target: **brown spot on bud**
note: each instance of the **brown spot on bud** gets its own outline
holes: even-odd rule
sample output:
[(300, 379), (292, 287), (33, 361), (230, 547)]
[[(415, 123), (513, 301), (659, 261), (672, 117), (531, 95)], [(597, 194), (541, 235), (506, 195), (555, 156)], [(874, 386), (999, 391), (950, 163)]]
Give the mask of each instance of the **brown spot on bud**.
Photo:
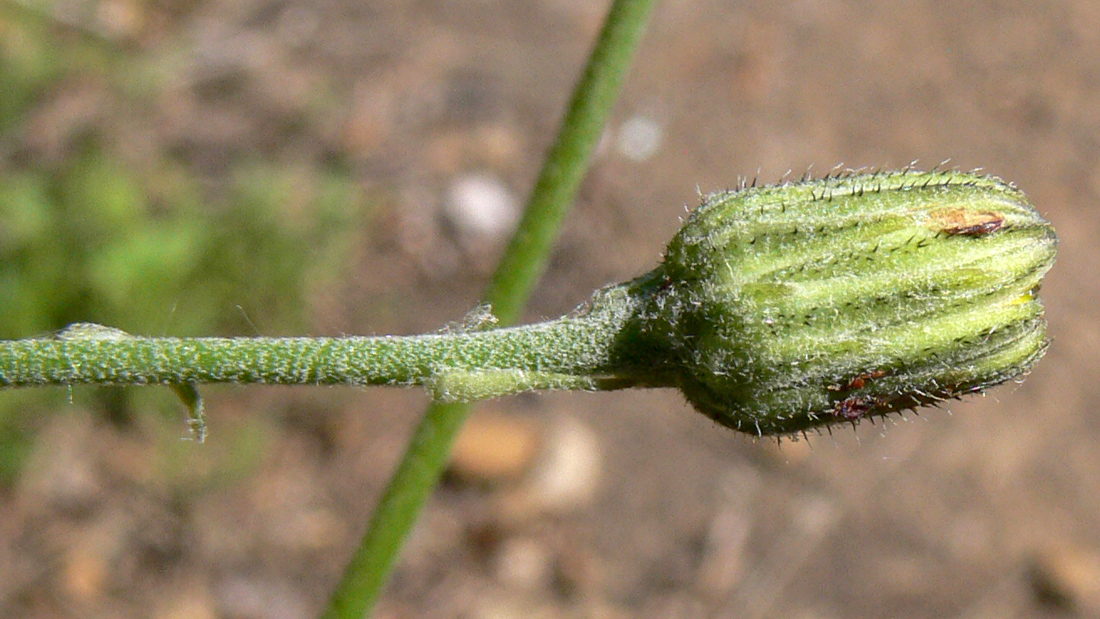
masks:
[(959, 208), (954, 208), (937, 211), (931, 214), (932, 221), (943, 232), (949, 235), (980, 236), (994, 232), (1002, 227), (1004, 223), (1004, 218), (998, 214), (984, 211), (980, 212), (975, 212)]

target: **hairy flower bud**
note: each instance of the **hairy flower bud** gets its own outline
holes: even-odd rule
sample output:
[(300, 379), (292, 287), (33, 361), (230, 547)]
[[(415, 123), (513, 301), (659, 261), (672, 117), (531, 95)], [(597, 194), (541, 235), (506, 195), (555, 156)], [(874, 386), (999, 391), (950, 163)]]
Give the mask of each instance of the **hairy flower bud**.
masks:
[(724, 426), (759, 434), (778, 434), (899, 411), (973, 393), (1027, 373), (1047, 347), (1042, 305), (1036, 295), (1041, 279), (1055, 261), (1055, 232), (1019, 191), (999, 179), (952, 171), (909, 171), (846, 175), (708, 195), (671, 242), (662, 266), (634, 284), (646, 299), (642, 333), (669, 353), (669, 365), (661, 370), (665, 381), (675, 383), (695, 407)]

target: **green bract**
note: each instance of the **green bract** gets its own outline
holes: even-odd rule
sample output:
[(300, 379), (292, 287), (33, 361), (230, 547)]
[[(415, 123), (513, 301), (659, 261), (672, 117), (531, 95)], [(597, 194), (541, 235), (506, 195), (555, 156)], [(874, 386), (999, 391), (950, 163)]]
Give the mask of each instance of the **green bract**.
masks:
[(1037, 296), (1039, 282), (1055, 260), (1055, 232), (1018, 190), (998, 179), (968, 173), (903, 171), (848, 175), (708, 195), (671, 242), (662, 266), (632, 285), (646, 300), (639, 329), (654, 347), (668, 350), (663, 382), (674, 382), (698, 410), (725, 426), (758, 434), (778, 434), (898, 411), (965, 395), (1025, 374), (1043, 354), (1047, 345), (1043, 308)]

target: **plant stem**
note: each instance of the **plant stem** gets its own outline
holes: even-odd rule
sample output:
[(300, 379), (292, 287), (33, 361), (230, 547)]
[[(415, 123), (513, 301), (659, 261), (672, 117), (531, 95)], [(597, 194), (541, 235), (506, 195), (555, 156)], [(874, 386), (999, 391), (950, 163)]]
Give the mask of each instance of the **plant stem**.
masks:
[(131, 336), (119, 331), (85, 323), (75, 324), (53, 337), (0, 342), (0, 387), (88, 384), (113, 385), (171, 385), (217, 383), (249, 383), (295, 385), (424, 385), (440, 400), (470, 401), (541, 388), (595, 389), (615, 376), (616, 336), (635, 312), (635, 300), (626, 286), (603, 290), (584, 311), (549, 322), (513, 328), (408, 336), (317, 338), (152, 338)]
[[(514, 323), (545, 266), (552, 246), (583, 177), (653, 7), (653, 0), (614, 0), (553, 147), (545, 163), (518, 228), (497, 269), (485, 297), (503, 324)], [(324, 619), (356, 619), (369, 613), (390, 572), (395, 557), (425, 501), (439, 479), (454, 440), (468, 412), (467, 405), (434, 403), (429, 407), (383, 496), (365, 533), (331, 599)]]

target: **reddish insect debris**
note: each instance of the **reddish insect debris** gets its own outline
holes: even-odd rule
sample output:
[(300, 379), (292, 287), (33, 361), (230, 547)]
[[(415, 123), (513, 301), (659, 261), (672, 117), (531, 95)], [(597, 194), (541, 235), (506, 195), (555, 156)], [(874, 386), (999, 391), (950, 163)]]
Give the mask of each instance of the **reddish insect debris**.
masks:
[(976, 236), (980, 236), (991, 233), (999, 229), (1003, 225), (1004, 220), (999, 218), (994, 220), (963, 227), (957, 229), (947, 230), (948, 234), (955, 235)]
[(855, 421), (873, 411), (880, 401), (877, 398), (870, 396), (852, 396), (840, 401), (835, 404), (832, 413), (835, 416), (846, 420)]
[(873, 370), (873, 371), (858, 375), (843, 385), (829, 387), (829, 390), (836, 391), (850, 391), (865, 388), (867, 381), (887, 375), (885, 370)]

